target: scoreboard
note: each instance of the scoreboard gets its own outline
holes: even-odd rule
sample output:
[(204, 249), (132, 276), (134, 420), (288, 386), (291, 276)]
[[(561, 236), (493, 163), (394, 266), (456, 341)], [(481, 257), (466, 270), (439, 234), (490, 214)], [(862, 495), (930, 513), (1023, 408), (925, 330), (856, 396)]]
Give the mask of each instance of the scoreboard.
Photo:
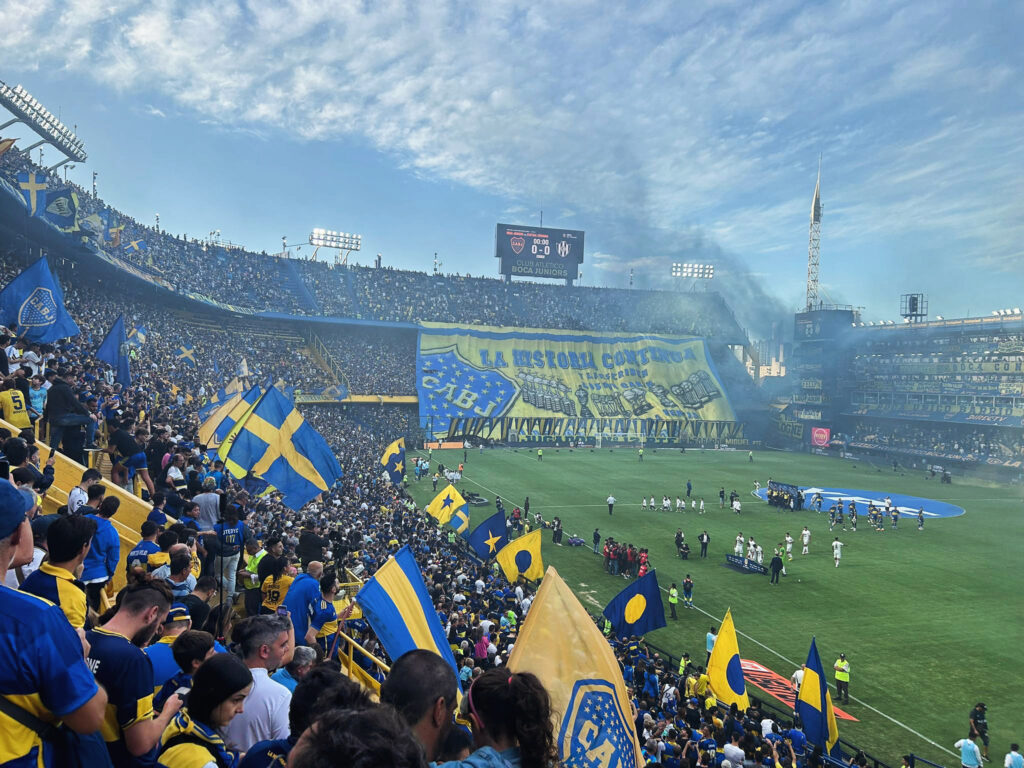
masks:
[(496, 257), (500, 259), (500, 273), (509, 276), (541, 277), (572, 280), (578, 278), (578, 265), (583, 262), (584, 244), (584, 231), (568, 230), (502, 224), (498, 223), (496, 231)]

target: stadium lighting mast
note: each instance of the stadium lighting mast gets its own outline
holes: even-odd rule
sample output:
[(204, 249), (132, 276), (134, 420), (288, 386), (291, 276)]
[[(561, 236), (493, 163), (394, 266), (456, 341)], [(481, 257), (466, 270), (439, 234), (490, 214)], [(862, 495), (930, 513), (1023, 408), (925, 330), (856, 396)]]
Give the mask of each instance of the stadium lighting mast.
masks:
[(678, 285), (684, 279), (689, 279), (695, 281), (691, 284), (691, 288), (695, 288), (699, 280), (713, 280), (715, 268), (713, 264), (701, 263), (677, 263), (673, 262), (671, 266), (671, 275)]
[(336, 256), (336, 264), (347, 265), (350, 254), (361, 250), (362, 235), (336, 231), (322, 228), (314, 228), (309, 235), (309, 244), (314, 246), (313, 258), (315, 259), (318, 252), (321, 247), (335, 250), (339, 252)]
[(817, 178), (813, 197), (810, 216), (808, 262), (806, 296), (806, 310), (809, 311), (819, 304), (819, 278), (820, 244), (822, 210), (820, 194), (821, 157), (819, 154), (819, 162)]
[(13, 115), (12, 119), (0, 125), (1, 130), (19, 122), (24, 124), (39, 136), (41, 140), (22, 150), (28, 152), (47, 143), (64, 155), (64, 159), (44, 170), (52, 171), (72, 161), (83, 164), (87, 159), (83, 142), (79, 139), (74, 131), (65, 125), (21, 86), (17, 85), (12, 88), (0, 80), (0, 104)]

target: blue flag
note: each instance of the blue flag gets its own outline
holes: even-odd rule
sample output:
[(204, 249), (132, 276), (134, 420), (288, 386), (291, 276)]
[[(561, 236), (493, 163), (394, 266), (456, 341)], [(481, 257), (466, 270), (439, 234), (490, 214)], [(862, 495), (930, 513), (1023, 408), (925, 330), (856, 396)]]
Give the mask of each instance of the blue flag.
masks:
[(48, 190), (46, 194), (46, 204), (42, 215), (45, 219), (64, 232), (72, 232), (79, 229), (78, 220), (78, 213), (79, 203), (77, 193), (70, 188), (66, 187), (54, 190)]
[(468, 542), (478, 556), (484, 560), (488, 560), (496, 556), (508, 542), (505, 514), (499, 511), (476, 527), (468, 537)]
[(616, 635), (621, 636), (642, 635), (667, 625), (659, 587), (656, 578), (656, 571), (652, 570), (643, 577), (635, 581), (624, 589), (605, 607), (603, 614), (611, 623)]
[(46, 177), (40, 173), (23, 173), (17, 173), (17, 183), (30, 216), (41, 216), (45, 207), (46, 195)]
[(322, 436), (306, 422), (299, 411), (274, 387), (270, 387), (240, 424), (225, 458), (248, 473), (265, 480), (282, 494), (282, 503), (296, 511), (320, 494), (328, 490), (342, 475), (342, 471), (332, 451)]
[(97, 359), (110, 365), (116, 370), (116, 381), (126, 386), (131, 385), (131, 377), (127, 352), (128, 346), (123, 315), (119, 315), (95, 354)]
[(404, 546), (378, 570), (360, 590), (356, 597), (364, 615), (391, 659), (396, 660), (405, 653), (419, 648), (439, 654), (452, 668), (458, 682), (458, 669), (449, 643), (414, 557), (408, 546)]
[(804, 670), (804, 676), (795, 703), (795, 710), (803, 724), (803, 729), (810, 743), (821, 746), (824, 752), (838, 759), (843, 758), (839, 743), (838, 728), (826, 678), (814, 638), (813, 637)]
[(47, 343), (63, 338), (79, 335), (80, 330), (66, 310), (61, 290), (44, 257), (25, 270), (0, 292), (0, 323), (15, 331), (30, 342)]
[(145, 252), (148, 248), (146, 241), (141, 239), (135, 239), (137, 240), (132, 240), (125, 245), (123, 249), (125, 253), (138, 253)]

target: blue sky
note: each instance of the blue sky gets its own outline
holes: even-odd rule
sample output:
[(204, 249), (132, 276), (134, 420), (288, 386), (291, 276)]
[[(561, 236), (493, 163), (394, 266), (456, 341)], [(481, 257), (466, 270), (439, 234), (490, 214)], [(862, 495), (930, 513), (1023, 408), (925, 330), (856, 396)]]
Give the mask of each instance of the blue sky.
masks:
[(145, 222), (159, 212), (164, 228), (197, 236), (219, 229), (224, 238), (258, 250), (279, 251), (282, 235), (297, 244), (317, 225), (363, 234), (363, 264), (380, 251), (386, 264), (429, 271), (436, 250), (445, 270), (495, 276), (494, 223), (535, 223), (587, 230), (584, 284), (626, 286), (631, 267), (638, 286), (663, 286), (672, 260), (712, 261), (718, 266), (716, 281), (746, 319), (795, 309), (803, 303), (809, 210), (819, 151), (823, 156), (822, 285), (829, 299), (865, 307), (865, 319), (896, 318), (900, 292), (927, 292), (933, 315), (960, 316), (1024, 304), (1024, 100), (1021, 50), (1013, 34), (1024, 27), (1024, 5), (1008, 2), (943, 3), (854, 1), (838, 3), (646, 2), (391, 2), (361, 3), (91, 0), (0, 1), (0, 79), (24, 85), (84, 138), (90, 161), (69, 174), (84, 185), (96, 169), (104, 199)]

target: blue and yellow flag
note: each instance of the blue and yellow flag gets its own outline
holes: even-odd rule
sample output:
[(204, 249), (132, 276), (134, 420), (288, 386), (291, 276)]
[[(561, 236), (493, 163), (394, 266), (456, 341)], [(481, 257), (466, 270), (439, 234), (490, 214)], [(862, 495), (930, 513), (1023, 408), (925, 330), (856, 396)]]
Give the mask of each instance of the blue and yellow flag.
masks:
[(245, 414), (249, 408), (257, 401), (262, 394), (262, 389), (253, 386), (246, 394), (238, 393), (232, 394), (225, 402), (214, 405), (214, 409), (207, 418), (202, 421), (199, 430), (199, 441), (210, 449), (215, 449), (223, 444), (232, 430)]
[(390, 480), (394, 485), (400, 485), (405, 473), (405, 445), (404, 438), (398, 438), (387, 447), (380, 459), (380, 463), (384, 468), (387, 473)]
[(712, 691), (719, 702), (728, 707), (735, 702), (742, 713), (749, 707), (749, 700), (745, 690), (745, 682), (731, 611), (727, 610), (712, 650), (707, 669)]
[(123, 315), (119, 315), (95, 354), (96, 359), (105, 362), (116, 370), (116, 381), (126, 386), (130, 386), (132, 382), (130, 372), (124, 319)]
[(656, 571), (652, 570), (643, 577), (635, 581), (624, 589), (604, 608), (603, 615), (610, 621), (617, 636), (643, 635), (656, 629), (667, 626), (659, 587), (656, 578)]
[(186, 364), (193, 368), (197, 368), (197, 363), (195, 355), (195, 350), (194, 346), (188, 345), (180, 345), (176, 353), (177, 360)]
[(128, 242), (123, 249), (126, 254), (145, 252), (148, 248), (146, 241), (142, 239), (136, 239)]
[(282, 503), (293, 510), (297, 510), (329, 488), (342, 476), (342, 471), (332, 451), (322, 436), (304, 420), (300, 412), (275, 388), (271, 386), (244, 418), (228, 450), (227, 459), (234, 462), (248, 474), (264, 479), (282, 495)]
[(62, 231), (68, 233), (79, 230), (78, 218), (79, 204), (77, 193), (70, 188), (65, 187), (47, 191), (45, 207), (42, 213), (44, 219), (48, 221)]
[(843, 758), (839, 743), (838, 727), (826, 678), (813, 636), (804, 671), (804, 676), (796, 700), (795, 709), (803, 724), (803, 730), (809, 742), (819, 746), (832, 757)]
[(521, 629), (506, 668), (515, 673), (530, 672), (540, 679), (549, 693), (559, 726), (557, 744), (562, 764), (569, 766), (617, 765), (621, 768), (638, 768), (644, 765), (630, 707), (630, 695), (625, 686), (620, 668), (608, 643), (585, 610), (554, 568), (549, 567)]
[(509, 543), (497, 553), (496, 558), (510, 584), (515, 581), (521, 575), (529, 580), (537, 580), (543, 577), (544, 571), (541, 555), (541, 529), (538, 529)]
[(41, 257), (8, 284), (0, 293), (0, 323), (30, 342), (47, 343), (63, 338), (79, 335), (80, 330), (65, 308), (61, 289), (49, 268), (45, 257)]
[(135, 327), (127, 334), (127, 343), (131, 346), (140, 347), (145, 343), (148, 333), (147, 329), (144, 326), (140, 325)]
[(437, 519), (440, 525), (444, 525), (451, 519), (457, 509), (466, 504), (465, 500), (454, 486), (450, 484), (427, 505), (425, 510), (429, 515)]
[(404, 546), (377, 571), (356, 594), (356, 600), (390, 658), (396, 660), (408, 651), (422, 649), (437, 653), (451, 666), (458, 681), (458, 669), (449, 643), (414, 557), (408, 546)]
[(43, 174), (32, 172), (17, 173), (16, 180), (30, 216), (41, 216), (45, 207), (46, 194), (46, 178)]
[(508, 542), (506, 523), (506, 519), (503, 512), (498, 511), (475, 528), (468, 538), (468, 542), (478, 556), (484, 560), (488, 560), (496, 556)]
[(457, 509), (448, 522), (449, 525), (461, 536), (465, 538), (469, 529), (470, 517), (468, 503)]

